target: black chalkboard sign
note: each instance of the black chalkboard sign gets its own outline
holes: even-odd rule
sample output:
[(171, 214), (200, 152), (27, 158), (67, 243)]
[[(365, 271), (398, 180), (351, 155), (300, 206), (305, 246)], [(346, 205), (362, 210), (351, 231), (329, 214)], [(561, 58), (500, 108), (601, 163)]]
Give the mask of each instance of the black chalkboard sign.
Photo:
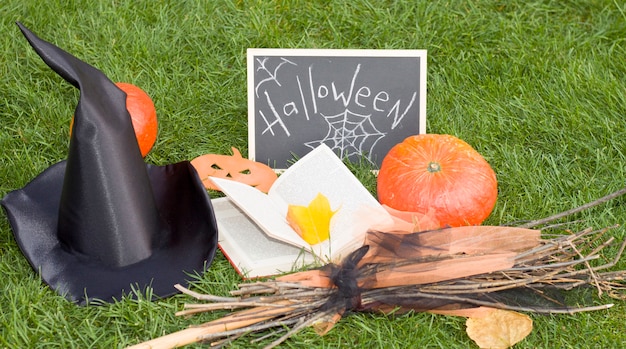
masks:
[(426, 121), (426, 50), (347, 50), (285, 49), (248, 49), (247, 56), (248, 79), (249, 143), (249, 158), (266, 164), (276, 169), (283, 169), (322, 143), (326, 144), (342, 158), (355, 161), (366, 159), (379, 166), (387, 152), (395, 145), (411, 135), (425, 133)]

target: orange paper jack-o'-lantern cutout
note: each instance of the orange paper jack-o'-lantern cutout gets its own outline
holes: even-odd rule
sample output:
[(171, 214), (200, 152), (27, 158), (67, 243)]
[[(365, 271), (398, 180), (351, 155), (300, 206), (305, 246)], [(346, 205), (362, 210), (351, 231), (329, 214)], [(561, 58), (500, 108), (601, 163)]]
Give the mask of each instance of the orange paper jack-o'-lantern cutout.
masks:
[(255, 187), (261, 191), (267, 193), (278, 176), (269, 166), (242, 157), (241, 153), (234, 147), (232, 147), (233, 154), (232, 156), (217, 154), (206, 154), (193, 159), (191, 163), (198, 173), (204, 185), (207, 189), (220, 190), (208, 177), (224, 178), (247, 184)]

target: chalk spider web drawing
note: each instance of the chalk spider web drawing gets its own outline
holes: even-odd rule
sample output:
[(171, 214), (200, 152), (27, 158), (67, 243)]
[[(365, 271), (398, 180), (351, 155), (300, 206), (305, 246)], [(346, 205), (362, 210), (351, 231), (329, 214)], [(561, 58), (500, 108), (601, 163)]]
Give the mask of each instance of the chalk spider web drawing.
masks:
[(365, 115), (354, 113), (346, 109), (344, 112), (330, 116), (322, 115), (328, 126), (328, 131), (323, 139), (304, 143), (313, 150), (323, 142), (327, 145), (334, 151), (338, 151), (340, 158), (345, 158), (353, 156), (365, 156), (371, 162), (369, 155), (373, 153), (373, 150), (379, 140), (383, 138), (386, 134), (378, 130), (373, 123), (371, 114)]

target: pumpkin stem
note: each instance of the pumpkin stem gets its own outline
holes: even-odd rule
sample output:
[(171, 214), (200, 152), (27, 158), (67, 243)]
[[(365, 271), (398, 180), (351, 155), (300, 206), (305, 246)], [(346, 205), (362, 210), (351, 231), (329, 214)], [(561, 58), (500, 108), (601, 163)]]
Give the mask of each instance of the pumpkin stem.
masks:
[(428, 172), (433, 173), (439, 172), (441, 169), (440, 163), (432, 161), (434, 162), (429, 162), (428, 166), (427, 167)]

